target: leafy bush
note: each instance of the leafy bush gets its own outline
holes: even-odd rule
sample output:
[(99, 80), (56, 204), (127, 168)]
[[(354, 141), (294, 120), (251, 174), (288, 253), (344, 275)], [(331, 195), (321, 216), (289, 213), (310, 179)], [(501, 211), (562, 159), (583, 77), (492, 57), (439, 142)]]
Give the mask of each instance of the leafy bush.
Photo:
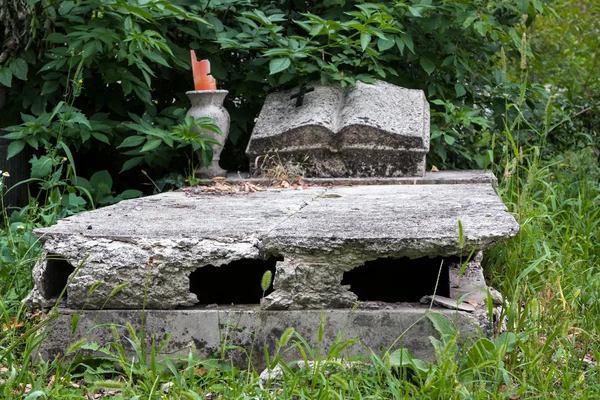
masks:
[[(145, 163), (151, 174), (163, 176), (170, 170), (180, 170), (186, 161), (166, 145), (122, 153), (120, 149), (128, 138), (145, 132), (137, 130), (142, 119), (158, 130), (165, 130), (182, 121), (188, 102), (183, 93), (193, 87), (189, 64), (189, 48), (211, 61), (213, 74), (221, 87), (231, 90), (226, 104), (232, 116), (232, 128), (223, 158), (229, 169), (246, 169), (248, 164), (243, 153), (254, 121), (266, 93), (315, 79), (347, 85), (358, 79), (368, 82), (377, 77), (403, 86), (423, 88), (433, 102), (432, 149), (430, 161), (441, 167), (485, 166), (485, 145), (492, 140), (488, 131), (497, 128), (507, 90), (518, 92), (519, 84), (507, 85), (497, 58), (503, 47), (507, 55), (517, 57), (524, 25), (522, 15), (527, 13), (529, 22), (543, 9), (539, 0), (528, 3), (514, 3), (509, 1), (435, 2), (428, 0), (401, 2), (351, 2), (343, 0), (328, 0), (324, 2), (223, 0), (219, 1), (157, 0), (85, 0), (54, 2), (47, 0), (35, 0), (22, 7), (31, 22), (30, 43), (18, 43), (0, 65), (0, 86), (6, 100), (0, 103), (0, 127), (21, 123), (30, 133), (11, 148), (13, 155), (26, 143), (37, 149), (40, 139), (53, 135), (39, 127), (61, 112), (58, 107), (72, 80), (81, 81), (81, 92), (74, 103), (62, 140), (78, 159), (94, 161), (95, 166), (86, 168), (84, 175), (89, 176), (98, 169), (108, 169), (114, 177), (116, 173)], [(126, 187), (139, 180), (136, 172), (122, 176), (130, 180)], [(82, 68), (73, 77), (69, 74), (80, 63)], [(533, 100), (530, 106), (540, 108)]]
[(574, 2), (563, 0), (552, 1), (553, 12), (538, 19), (533, 26), (533, 50), (537, 56), (533, 64), (535, 79), (548, 84), (548, 88), (556, 97), (556, 102), (564, 115), (557, 128), (549, 135), (549, 139), (561, 152), (575, 146), (580, 147), (592, 145), (600, 148), (600, 104), (597, 99), (600, 92), (600, 55), (598, 51), (600, 45), (599, 28), (600, 3), (593, 0)]

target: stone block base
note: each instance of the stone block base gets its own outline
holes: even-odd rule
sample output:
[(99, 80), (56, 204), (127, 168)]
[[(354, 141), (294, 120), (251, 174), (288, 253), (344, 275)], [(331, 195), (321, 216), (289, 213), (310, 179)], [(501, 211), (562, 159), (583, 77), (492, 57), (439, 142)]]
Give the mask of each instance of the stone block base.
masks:
[[(161, 356), (187, 355), (194, 344), (198, 357), (207, 358), (220, 354), (222, 346), (239, 346), (245, 350), (232, 350), (227, 353), (227, 359), (237, 366), (244, 368), (248, 366), (248, 357), (253, 343), (252, 364), (258, 370), (264, 369), (266, 365), (264, 347), (265, 342), (270, 355), (275, 354), (276, 342), (288, 327), (292, 327), (309, 343), (312, 349), (321, 348), (320, 355), (326, 357), (330, 348), (340, 333), (343, 341), (361, 338), (338, 357), (367, 353), (367, 347), (379, 355), (389, 348), (407, 347), (418, 359), (432, 360), (435, 353), (428, 336), (438, 336), (426, 315), (430, 306), (417, 303), (383, 304), (365, 302), (357, 310), (339, 309), (291, 311), (260, 311), (258, 306), (234, 306), (222, 308), (195, 308), (175, 310), (145, 310), (145, 336), (160, 341), (172, 333), (172, 337)], [(132, 349), (126, 338), (128, 334), (125, 325), (130, 322), (139, 333), (143, 312), (139, 310), (83, 310), (59, 309), (59, 318), (47, 327), (48, 338), (41, 345), (40, 352), (42, 357), (49, 359), (58, 354), (63, 354), (71, 344), (84, 337), (103, 346), (115, 340), (110, 325), (118, 326), (121, 344), (127, 349)], [(490, 324), (481, 312), (469, 313), (435, 307), (431, 310), (444, 314), (454, 322), (460, 335), (465, 338), (490, 332)], [(297, 350), (293, 348), (283, 354), (282, 361), (287, 362), (303, 358)], [(322, 344), (318, 343), (319, 325), (324, 317), (324, 333)], [(72, 319), (76, 313), (79, 317), (76, 332), (71, 335)], [(291, 347), (298, 338), (294, 336), (285, 348)]]

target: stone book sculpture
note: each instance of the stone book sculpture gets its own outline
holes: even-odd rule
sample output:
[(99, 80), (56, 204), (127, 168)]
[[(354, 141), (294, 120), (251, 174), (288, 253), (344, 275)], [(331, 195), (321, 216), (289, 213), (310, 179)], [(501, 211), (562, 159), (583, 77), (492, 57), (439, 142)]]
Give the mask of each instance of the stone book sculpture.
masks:
[(283, 163), (291, 162), (299, 164), (307, 177), (422, 177), (425, 172), (425, 157), (429, 148), (429, 106), (423, 91), (403, 88), (384, 82), (379, 81), (372, 85), (358, 82), (356, 86), (345, 90), (338, 86), (314, 84), (301, 88), (270, 94), (267, 98), (254, 129), (246, 152), (250, 158), (252, 167), (256, 168), (256, 159), (274, 154), (274, 148)]

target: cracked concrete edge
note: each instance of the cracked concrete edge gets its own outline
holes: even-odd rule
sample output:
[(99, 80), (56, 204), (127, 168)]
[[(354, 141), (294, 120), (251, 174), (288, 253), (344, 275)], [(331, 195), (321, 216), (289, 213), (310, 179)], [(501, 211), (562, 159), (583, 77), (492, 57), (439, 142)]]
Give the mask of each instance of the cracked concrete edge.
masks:
[[(68, 289), (67, 306), (75, 308), (99, 309), (104, 308), (139, 308), (143, 299), (139, 293), (146, 293), (146, 308), (171, 308), (194, 305), (198, 301), (189, 290), (189, 275), (198, 268), (208, 265), (220, 266), (241, 259), (258, 259), (265, 256), (264, 241), (255, 236), (244, 242), (234, 241), (219, 242), (211, 239), (197, 240), (186, 239), (149, 241), (145, 239), (121, 241), (103, 238), (92, 239), (73, 236), (66, 240), (62, 237), (49, 237), (42, 256), (34, 268), (33, 273), (35, 287), (30, 296), (30, 300), (45, 307), (52, 307), (57, 299), (44, 292), (44, 271), (47, 265), (46, 260), (54, 254), (61, 255), (76, 269), (85, 261), (85, 265), (73, 276)], [(284, 261), (277, 263), (274, 284), (276, 291), (263, 300), (264, 309), (351, 308), (356, 301), (356, 295), (340, 284), (344, 273), (369, 261), (383, 257), (406, 256), (406, 252), (398, 253), (386, 253), (380, 249), (369, 251), (369, 245), (361, 252), (345, 250), (330, 246), (331, 251), (321, 255), (313, 253), (310, 257), (303, 257), (284, 248), (273, 252), (274, 247), (268, 246), (267, 256), (284, 255)], [(469, 291), (469, 281), (466, 277), (460, 282), (462, 293)], [(473, 266), (466, 270), (467, 276), (477, 268)], [(452, 274), (454, 287), (460, 279)], [(485, 288), (483, 277), (480, 272), (477, 276)], [(114, 290), (121, 285), (125, 286), (114, 294)], [(480, 294), (475, 301), (482, 302)], [(468, 265), (479, 264), (475, 260)], [(333, 256), (336, 263), (330, 262)], [(102, 282), (96, 287), (96, 282)]]
[[(38, 232), (44, 243), (43, 253), (33, 269), (34, 287), (27, 300), (45, 308), (52, 307), (56, 302), (57, 296), (46, 292), (45, 272), (51, 257), (64, 259), (76, 270), (72, 276), (65, 302), (67, 307), (93, 309), (110, 308), (119, 309), (138, 308), (144, 305), (148, 308), (168, 309), (180, 306), (190, 306), (197, 303), (197, 298), (190, 290), (189, 275), (198, 268), (208, 265), (221, 266), (242, 259), (262, 259), (265, 255), (265, 249), (259, 232), (243, 239), (225, 238), (219, 239), (195, 239), (185, 238), (152, 240), (142, 237), (89, 237), (59, 233)], [(315, 193), (301, 204), (298, 209), (285, 216), (274, 221), (270, 231), (294, 216), (328, 189), (324, 189)]]
[[(369, 261), (365, 255), (357, 256), (350, 253), (344, 253), (337, 257), (335, 265), (329, 261), (329, 257), (286, 256), (282, 262), (278, 261), (274, 281), (275, 291), (262, 299), (261, 304), (264, 309), (271, 310), (296, 310), (305, 309), (352, 308), (358, 300), (356, 294), (352, 292), (347, 285), (342, 285), (343, 274)], [(487, 295), (487, 288), (481, 265), (483, 253), (478, 250), (471, 259), (465, 258), (465, 262), (450, 262), (449, 272), (450, 299), (459, 300), (464, 295), (463, 301), (476, 308), (483, 306)], [(373, 255), (374, 259), (379, 258)]]
[(58, 293), (46, 293), (45, 273), (49, 263), (57, 256), (69, 263), (75, 270), (71, 275), (66, 302), (67, 307), (92, 309), (109, 308), (138, 308), (144, 304), (149, 308), (174, 308), (178, 306), (191, 306), (197, 302), (196, 296), (190, 292), (189, 275), (198, 268), (208, 265), (220, 266), (244, 258), (259, 259), (260, 255), (259, 241), (255, 236), (243, 240), (221, 242), (213, 239), (191, 239), (187, 238), (150, 240), (142, 238), (124, 241), (102, 238), (86, 238), (74, 235), (67, 240), (59, 237), (48, 237), (42, 255), (33, 270), (33, 275), (35, 287), (30, 296), (30, 300), (45, 307), (52, 306), (56, 300), (53, 296)]

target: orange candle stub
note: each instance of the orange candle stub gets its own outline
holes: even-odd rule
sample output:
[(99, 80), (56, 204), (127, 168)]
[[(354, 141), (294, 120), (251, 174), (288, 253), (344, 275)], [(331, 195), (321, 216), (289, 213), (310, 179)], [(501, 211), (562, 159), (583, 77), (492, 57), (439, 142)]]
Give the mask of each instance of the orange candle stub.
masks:
[(195, 90), (199, 91), (202, 90), (216, 90), (216, 80), (210, 74), (210, 62), (205, 59), (198, 62), (194, 50), (190, 50), (191, 56), (193, 74)]

